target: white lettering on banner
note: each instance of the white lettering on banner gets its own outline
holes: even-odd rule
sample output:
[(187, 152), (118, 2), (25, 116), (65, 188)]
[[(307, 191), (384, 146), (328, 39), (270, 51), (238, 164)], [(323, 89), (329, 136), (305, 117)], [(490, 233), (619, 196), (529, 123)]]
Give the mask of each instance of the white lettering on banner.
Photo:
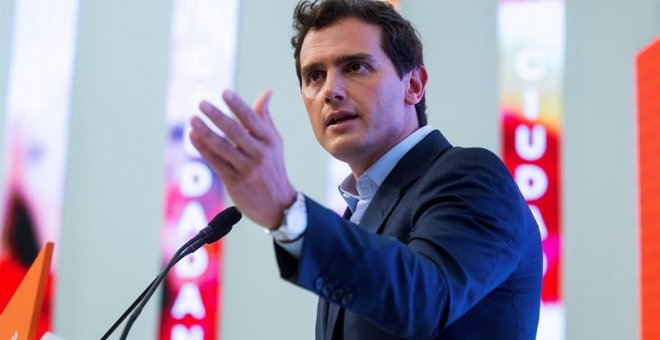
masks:
[(523, 115), (526, 119), (531, 120), (536, 120), (539, 114), (539, 105), (540, 107), (539, 98), (539, 90), (535, 87), (531, 86), (524, 89), (523, 100)]
[[(547, 150), (547, 128), (540, 124), (536, 124), (531, 128), (523, 123), (515, 128), (514, 144), (517, 155), (522, 159), (528, 161), (536, 161), (542, 158)], [(517, 184), (526, 201), (539, 200), (547, 192), (549, 184), (547, 175), (544, 169), (534, 164), (522, 164), (517, 166), (514, 172), (514, 176)], [(543, 79), (547, 73), (546, 56), (541, 49), (534, 47), (524, 47), (516, 55), (514, 61), (514, 69), (516, 73), (524, 82), (535, 82)], [(523, 92), (523, 117), (531, 122), (538, 119), (540, 106), (539, 91), (536, 86), (529, 84)], [(544, 241), (548, 236), (548, 231), (541, 211), (536, 205), (530, 204), (529, 207), (537, 223), (541, 237)], [(548, 264), (547, 256), (544, 250), (543, 255), (543, 276), (547, 272)]]
[(546, 55), (541, 49), (534, 47), (525, 47), (519, 51), (514, 60), (515, 65), (514, 66), (516, 73), (520, 78), (526, 81), (537, 81), (543, 79), (547, 73), (546, 64)]
[[(175, 266), (174, 274), (177, 278), (193, 280), (183, 284), (179, 287), (169, 314), (175, 319), (181, 320), (185, 315), (190, 315), (199, 320), (204, 319), (206, 315), (206, 309), (200, 293), (200, 288), (194, 280), (207, 270), (209, 263), (209, 255), (206, 249), (202, 247), (192, 254), (185, 257)], [(183, 163), (178, 169), (179, 189), (182, 196), (194, 199), (203, 196), (213, 187), (213, 176), (207, 165), (198, 160), (190, 160)], [(207, 222), (206, 214), (201, 202), (190, 200), (184, 206), (176, 226), (176, 233), (185, 239), (197, 233)], [(194, 325), (189, 329), (182, 325), (175, 324), (171, 330), (171, 339), (204, 339), (204, 329), (198, 325)], [(184, 146), (185, 151), (191, 156), (195, 156), (194, 148)], [(187, 132), (183, 138), (184, 144), (188, 143)]]
[(204, 332), (203, 328), (198, 325), (194, 325), (189, 329), (182, 325), (174, 325), (171, 331), (171, 340), (204, 340)]
[(545, 239), (548, 235), (548, 231), (544, 220), (542, 214), (540, 210), (536, 205), (530, 204), (529, 207), (532, 213), (539, 228), (540, 234), (542, 239)]
[(201, 230), (206, 223), (206, 215), (202, 206), (199, 202), (193, 201), (189, 201), (184, 208), (182, 212), (176, 227), (177, 233), (182, 236), (194, 235)]
[[(529, 207), (531, 212), (534, 217), (539, 229), (540, 235), (542, 240), (545, 240), (548, 236), (548, 231), (543, 217), (540, 209), (536, 205), (530, 204)], [(547, 271), (548, 267), (548, 262), (546, 254), (544, 250), (543, 255), (543, 275), (545, 275)]]
[(179, 177), (180, 183), (180, 191), (183, 196), (190, 197), (198, 197), (209, 191), (212, 185), (213, 179), (212, 173), (206, 164), (199, 162), (186, 162), (180, 169)]
[(515, 131), (515, 147), (516, 151), (520, 157), (528, 161), (534, 161), (539, 159), (544, 155), (547, 148), (547, 132), (545, 126), (536, 124), (532, 129), (525, 125), (519, 125)]
[(203, 247), (195, 252), (187, 256), (180, 261), (175, 267), (175, 272), (178, 277), (187, 279), (194, 278), (201, 276), (206, 270), (208, 266), (208, 254), (205, 248)]
[(530, 164), (521, 164), (515, 170), (515, 179), (522, 194), (527, 201), (532, 201), (541, 198), (546, 193), (548, 186), (548, 179), (544, 169), (536, 165)]
[(191, 283), (184, 283), (180, 289), (172, 307), (171, 314), (175, 319), (182, 319), (185, 315), (189, 314), (195, 318), (200, 320), (204, 318), (206, 313), (198, 286)]

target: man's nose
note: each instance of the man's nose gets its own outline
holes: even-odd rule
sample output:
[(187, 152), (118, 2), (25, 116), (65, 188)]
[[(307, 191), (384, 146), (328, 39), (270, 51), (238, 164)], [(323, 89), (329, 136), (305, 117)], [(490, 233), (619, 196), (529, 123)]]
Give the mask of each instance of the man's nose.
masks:
[(324, 90), (325, 102), (328, 104), (340, 102), (346, 99), (345, 87), (344, 80), (341, 74), (339, 74), (336, 72), (328, 72), (326, 76), (326, 80), (324, 86)]

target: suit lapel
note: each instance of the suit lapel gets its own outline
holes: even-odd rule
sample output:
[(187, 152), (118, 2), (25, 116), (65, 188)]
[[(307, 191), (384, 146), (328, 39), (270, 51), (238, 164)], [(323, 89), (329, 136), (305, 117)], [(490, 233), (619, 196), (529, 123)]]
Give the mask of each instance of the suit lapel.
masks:
[(342, 216), (343, 219), (348, 220), (352, 217), (352, 212), (349, 207), (347, 207), (344, 212)]
[(382, 228), (386, 219), (401, 197), (401, 193), (424, 173), (425, 173), (429, 165), (443, 152), (452, 146), (437, 129), (430, 133), (409, 151), (404, 156), (397, 164), (386, 178), (379, 188), (361, 220), (359, 226), (373, 232), (379, 232)]

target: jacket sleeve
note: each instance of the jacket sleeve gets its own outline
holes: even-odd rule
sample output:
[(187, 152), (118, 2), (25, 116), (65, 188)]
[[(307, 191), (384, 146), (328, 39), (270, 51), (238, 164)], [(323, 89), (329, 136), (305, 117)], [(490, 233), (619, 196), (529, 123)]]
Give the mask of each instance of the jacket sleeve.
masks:
[(296, 260), (276, 246), (276, 253), (282, 277), (372, 321), (380, 327), (398, 336), (421, 339), (434, 337), (498, 286), (513, 272), (519, 263), (526, 236), (532, 234), (521, 230), (529, 227), (529, 210), (515, 183), (502, 163), (495, 155), (483, 149), (454, 149), (436, 163), (405, 192), (406, 198), (397, 203), (384, 228), (392, 227), (388, 223), (409, 224), (406, 238), (398, 239), (370, 232), (344, 219), (307, 197), (308, 224), (300, 260)]

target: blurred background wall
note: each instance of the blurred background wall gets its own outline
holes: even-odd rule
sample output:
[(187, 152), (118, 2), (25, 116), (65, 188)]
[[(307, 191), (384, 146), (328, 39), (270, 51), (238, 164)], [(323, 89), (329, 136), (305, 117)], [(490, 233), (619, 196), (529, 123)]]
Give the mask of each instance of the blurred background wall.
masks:
[[(165, 125), (165, 104), (171, 8), (161, 1), (81, 1), (61, 242), (55, 246), (60, 255), (55, 308), (54, 332), (69, 339), (98, 339), (159, 271), (160, 224), (162, 220)], [(567, 2), (567, 44), (564, 104), (563, 176), (564, 286), (568, 339), (633, 339), (638, 337), (638, 271), (634, 80), (634, 55), (660, 33), (660, 0), (583, 0)], [(500, 153), (497, 72), (496, 1), (461, 1), (403, 0), (401, 12), (419, 28), (425, 45), (425, 59), (430, 75), (427, 97), (430, 124), (442, 131), (455, 145), (482, 146)], [(313, 138), (300, 97), (289, 41), (291, 34), (291, 14), (296, 0), (272, 1), (242, 0), (240, 6), (236, 90), (251, 103), (266, 87), (274, 90), (270, 110), (284, 139), (287, 168), (296, 188), (321, 201), (325, 201), (327, 157)], [(313, 339), (316, 297), (279, 279), (270, 237), (244, 219), (225, 240), (221, 330), (223, 339)], [(0, 119), (4, 113), (13, 0), (3, 0), (0, 5)], [(157, 299), (153, 300), (134, 327), (132, 339), (152, 339), (157, 329)]]

